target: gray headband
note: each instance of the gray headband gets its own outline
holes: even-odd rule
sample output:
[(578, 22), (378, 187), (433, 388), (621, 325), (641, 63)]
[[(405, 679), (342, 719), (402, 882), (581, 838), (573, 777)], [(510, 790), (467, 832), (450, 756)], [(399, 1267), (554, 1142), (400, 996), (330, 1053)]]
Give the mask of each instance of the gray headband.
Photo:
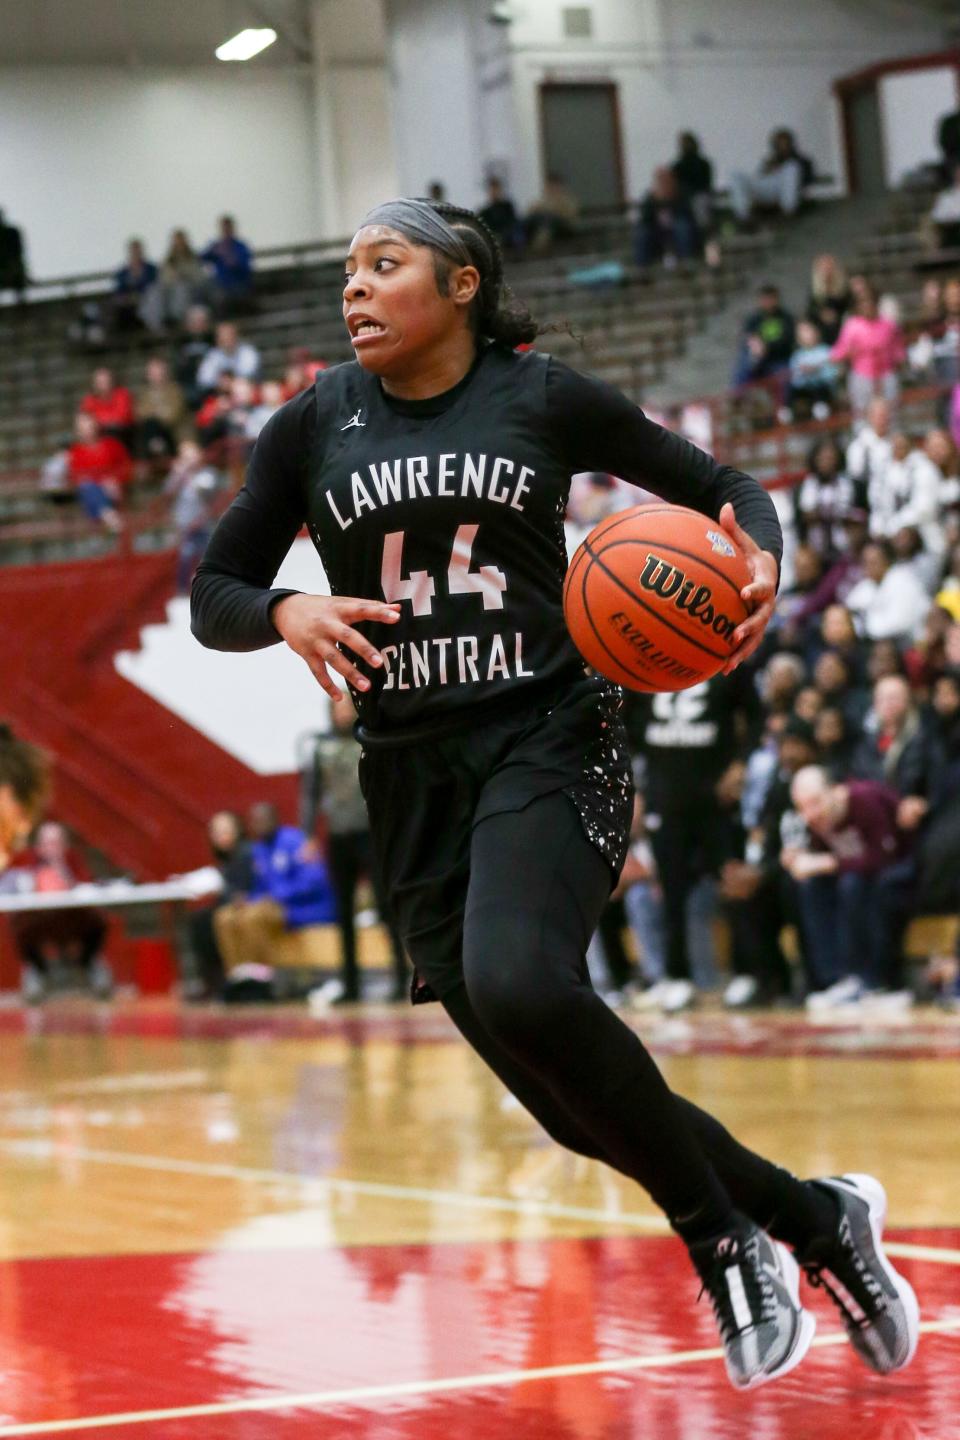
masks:
[(469, 265), (473, 263), (465, 242), (449, 222), (426, 201), (400, 198), (379, 204), (364, 217), (361, 227), (377, 225), (388, 227), (403, 234), (415, 243), (435, 249), (456, 263), (462, 265)]

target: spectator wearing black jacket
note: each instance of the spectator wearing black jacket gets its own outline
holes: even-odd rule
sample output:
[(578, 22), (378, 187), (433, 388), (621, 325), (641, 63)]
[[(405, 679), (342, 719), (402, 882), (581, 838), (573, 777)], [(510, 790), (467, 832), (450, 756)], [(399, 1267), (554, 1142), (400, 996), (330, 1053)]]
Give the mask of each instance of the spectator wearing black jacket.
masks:
[(635, 255), (638, 265), (645, 267), (659, 260), (673, 265), (678, 261), (694, 258), (701, 251), (701, 239), (690, 201), (683, 192), (672, 170), (661, 166), (654, 173), (652, 186), (641, 201), (635, 240)]
[(783, 306), (779, 289), (775, 284), (766, 283), (757, 290), (757, 308), (748, 314), (743, 328), (741, 352), (735, 372), (734, 384), (741, 385), (785, 373), (795, 346), (795, 324), (793, 315)]
[(517, 213), (513, 202), (506, 193), (503, 183), (498, 176), (490, 176), (487, 181), (487, 203), (479, 212), (480, 218), (495, 235), (503, 248), (508, 251), (522, 251), (524, 240), (524, 227)]
[(670, 167), (684, 197), (689, 202), (696, 222), (703, 232), (709, 229), (712, 217), (712, 197), (714, 174), (712, 162), (701, 152), (699, 138), (691, 132), (681, 132), (678, 137), (679, 155)]
[(209, 310), (200, 304), (189, 307), (185, 317), (183, 336), (176, 347), (174, 363), (175, 379), (185, 392), (191, 410), (197, 410), (203, 402), (205, 392), (198, 382), (197, 375), (201, 363), (213, 344), (213, 326)]

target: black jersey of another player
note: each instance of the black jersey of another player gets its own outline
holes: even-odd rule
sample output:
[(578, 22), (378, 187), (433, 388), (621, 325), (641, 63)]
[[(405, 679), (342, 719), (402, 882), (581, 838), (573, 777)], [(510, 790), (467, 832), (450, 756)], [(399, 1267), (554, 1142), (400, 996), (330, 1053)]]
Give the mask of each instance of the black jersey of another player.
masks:
[(313, 390), (288, 403), (266, 426), (253, 453), (246, 484), (216, 530), (194, 586), (194, 631), (206, 644), (244, 650), (278, 640), (268, 615), (273, 602), (289, 592), (268, 589), (300, 525), (306, 521), (334, 594), (402, 602), (399, 624), (362, 626), (384, 657), (383, 672), (371, 671), (372, 691), (356, 695), (362, 721), (369, 729), (399, 729), (543, 684), (583, 667), (562, 620), (562, 584), (567, 562), (563, 521), (571, 473), (585, 469), (607, 470), (716, 517), (723, 502), (733, 501), (741, 524), (766, 548), (779, 554), (780, 536), (773, 505), (754, 481), (715, 462), (684, 440), (654, 424), (615, 390), (537, 353), (518, 354), (491, 344), (455, 389), (428, 401), (403, 402), (386, 395), (378, 378), (352, 362), (321, 373)]
[(761, 715), (760, 703), (751, 672), (741, 668), (729, 676), (719, 674), (682, 691), (652, 695), (634, 694), (628, 698), (628, 728), (635, 745), (647, 757), (647, 798), (652, 809), (695, 808), (712, 800), (712, 788), (730, 761), (749, 748), (758, 731)]

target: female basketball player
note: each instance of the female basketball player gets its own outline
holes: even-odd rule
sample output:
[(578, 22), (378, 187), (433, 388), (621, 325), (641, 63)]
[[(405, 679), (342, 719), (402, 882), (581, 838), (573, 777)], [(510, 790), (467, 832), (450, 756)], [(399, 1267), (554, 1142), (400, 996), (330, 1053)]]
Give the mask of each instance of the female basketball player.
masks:
[[(805, 1183), (742, 1147), (710, 1116), (672, 1094), (639, 1039), (590, 988), (584, 953), (625, 854), (632, 806), (628, 758), (613, 687), (587, 675), (562, 622), (561, 589), (566, 563), (562, 518), (571, 472), (607, 470), (718, 519), (748, 554), (753, 579), (743, 592), (753, 612), (738, 629), (730, 669), (754, 652), (772, 610), (782, 540), (772, 504), (759, 485), (652, 423), (618, 392), (539, 353), (515, 353), (538, 329), (505, 288), (497, 241), (473, 213), (442, 204), (404, 200), (381, 205), (366, 217), (347, 258), (342, 308), (357, 360), (329, 370), (269, 421), (257, 444), (244, 486), (215, 532), (193, 587), (193, 629), (202, 644), (244, 651), (286, 640), (334, 700), (340, 695), (330, 670), (344, 676), (358, 705), (361, 771), (376, 852), (402, 935), (417, 969), (414, 999), (438, 998), (470, 1044), (555, 1139), (575, 1151), (610, 1164), (645, 1187), (687, 1245), (715, 1308), (732, 1383), (745, 1389), (784, 1374), (799, 1362), (813, 1337), (813, 1319), (798, 1303), (799, 1267), (781, 1240), (836, 1294), (856, 1350), (882, 1373), (906, 1365), (916, 1344), (916, 1302), (882, 1254), (883, 1189), (865, 1176)], [(304, 521), (325, 565), (332, 597), (271, 589), (274, 575)]]

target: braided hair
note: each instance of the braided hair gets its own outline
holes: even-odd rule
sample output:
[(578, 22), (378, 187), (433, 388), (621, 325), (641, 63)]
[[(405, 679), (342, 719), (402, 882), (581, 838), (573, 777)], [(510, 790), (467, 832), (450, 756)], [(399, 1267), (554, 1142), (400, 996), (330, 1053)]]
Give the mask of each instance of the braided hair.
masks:
[[(504, 279), (502, 250), (494, 233), (474, 211), (440, 201), (429, 201), (430, 206), (457, 232), (480, 276), (480, 285), (471, 307), (470, 320), (476, 335), (512, 349), (521, 344), (531, 344), (541, 330), (526, 304), (515, 296)], [(444, 255), (434, 251), (437, 282), (441, 294), (448, 294), (451, 263)]]

